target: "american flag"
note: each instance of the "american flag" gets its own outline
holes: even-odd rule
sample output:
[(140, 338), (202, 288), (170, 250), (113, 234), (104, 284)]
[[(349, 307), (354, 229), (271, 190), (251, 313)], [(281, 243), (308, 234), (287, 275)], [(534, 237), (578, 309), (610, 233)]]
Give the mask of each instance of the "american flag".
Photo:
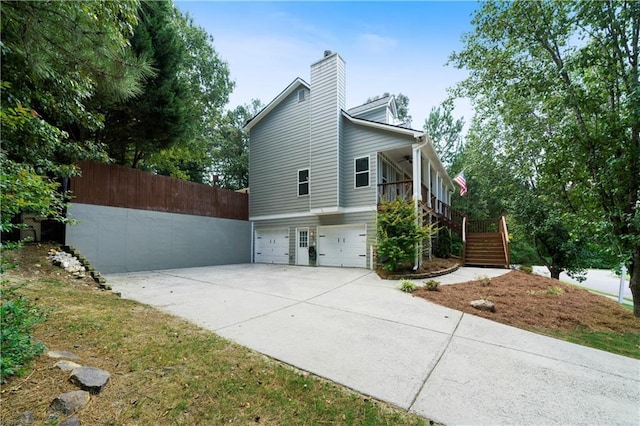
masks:
[(460, 196), (464, 196), (465, 195), (467, 191), (467, 186), (464, 171), (462, 171), (452, 180), (460, 186)]

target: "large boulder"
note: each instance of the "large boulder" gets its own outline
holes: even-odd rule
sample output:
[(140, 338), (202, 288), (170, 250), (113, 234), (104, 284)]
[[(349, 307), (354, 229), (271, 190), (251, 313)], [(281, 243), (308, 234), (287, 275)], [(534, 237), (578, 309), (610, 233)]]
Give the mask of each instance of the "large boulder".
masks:
[(70, 415), (83, 408), (89, 402), (90, 396), (89, 392), (79, 390), (62, 394), (55, 398), (50, 405), (52, 409), (65, 415)]
[(480, 300), (475, 300), (470, 302), (470, 305), (476, 309), (484, 311), (495, 312), (495, 304), (492, 302), (488, 300), (484, 299), (478, 299)]
[(110, 375), (107, 371), (93, 367), (79, 367), (71, 371), (70, 381), (82, 389), (91, 393), (92, 394), (99, 394), (110, 379)]

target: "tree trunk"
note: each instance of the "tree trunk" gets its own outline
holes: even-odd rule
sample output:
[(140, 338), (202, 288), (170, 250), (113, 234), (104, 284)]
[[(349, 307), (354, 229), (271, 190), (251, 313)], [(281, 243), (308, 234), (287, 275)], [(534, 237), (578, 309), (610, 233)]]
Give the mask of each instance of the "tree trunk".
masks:
[(560, 279), (560, 274), (563, 270), (564, 269), (551, 265), (553, 266), (548, 266), (551, 276), (551, 278), (558, 280)]
[(630, 278), (629, 287), (631, 291), (633, 299), (634, 315), (640, 319), (640, 246), (633, 246), (633, 255), (631, 263), (630, 274)]

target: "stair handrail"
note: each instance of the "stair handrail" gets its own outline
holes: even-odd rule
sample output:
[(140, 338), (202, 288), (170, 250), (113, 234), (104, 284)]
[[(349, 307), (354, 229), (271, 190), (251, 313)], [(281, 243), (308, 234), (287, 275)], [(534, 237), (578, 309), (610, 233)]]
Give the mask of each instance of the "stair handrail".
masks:
[(463, 247), (462, 248), (462, 265), (466, 265), (466, 224), (467, 218), (465, 214), (462, 219), (462, 225), (461, 230)]
[(506, 222), (506, 218), (503, 214), (500, 218), (500, 232), (502, 236), (503, 247), (505, 255), (506, 267), (508, 268), (510, 264), (509, 242), (508, 231)]

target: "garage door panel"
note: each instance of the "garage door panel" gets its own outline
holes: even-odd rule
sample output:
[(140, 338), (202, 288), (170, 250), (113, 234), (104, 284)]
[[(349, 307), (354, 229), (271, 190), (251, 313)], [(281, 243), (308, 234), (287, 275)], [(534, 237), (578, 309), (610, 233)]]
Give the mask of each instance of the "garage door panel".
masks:
[(355, 225), (353, 226), (326, 226), (318, 228), (318, 265), (324, 266), (366, 267), (366, 225)]
[(255, 262), (259, 263), (289, 264), (289, 237), (287, 229), (277, 229), (275, 230), (256, 230), (255, 237)]

